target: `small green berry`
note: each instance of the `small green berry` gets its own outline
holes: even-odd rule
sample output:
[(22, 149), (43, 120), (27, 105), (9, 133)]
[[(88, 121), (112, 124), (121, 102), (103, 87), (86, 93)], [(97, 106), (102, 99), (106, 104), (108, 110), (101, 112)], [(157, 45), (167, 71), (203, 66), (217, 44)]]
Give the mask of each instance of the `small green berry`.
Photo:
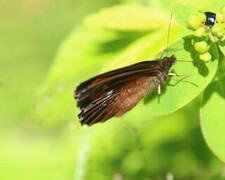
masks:
[(196, 51), (202, 54), (207, 52), (209, 48), (208, 44), (204, 41), (200, 41), (195, 43), (194, 42), (194, 47)]
[(223, 24), (221, 23), (216, 23), (212, 28), (212, 34), (218, 37), (218, 38), (222, 38), (225, 34), (225, 29)]
[(194, 36), (199, 37), (203, 37), (204, 36), (206, 31), (205, 27), (201, 27), (199, 28), (194, 32)]
[(186, 23), (188, 27), (189, 28), (193, 30), (197, 30), (198, 29), (202, 26), (202, 22), (201, 17), (200, 17), (197, 15), (192, 15), (188, 17), (186, 21)]
[(224, 20), (225, 16), (225, 15), (221, 13), (217, 13), (216, 16), (217, 23), (223, 23), (225, 19)]
[(199, 11), (197, 15), (201, 21), (201, 23), (204, 23), (206, 21), (206, 17), (205, 13), (200, 12)]
[(212, 58), (211, 54), (208, 52), (205, 53), (201, 54), (200, 53), (199, 57), (202, 61), (207, 62), (209, 62)]

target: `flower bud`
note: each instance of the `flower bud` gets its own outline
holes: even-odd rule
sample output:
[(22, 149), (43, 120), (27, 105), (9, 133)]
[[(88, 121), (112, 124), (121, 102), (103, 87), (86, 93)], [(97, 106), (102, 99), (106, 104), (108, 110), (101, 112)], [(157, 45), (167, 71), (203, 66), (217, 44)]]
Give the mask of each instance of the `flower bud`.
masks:
[(188, 27), (189, 28), (193, 30), (195, 30), (199, 29), (202, 25), (202, 21), (201, 17), (200, 17), (197, 15), (191, 15), (187, 18), (186, 23)]
[(202, 54), (207, 52), (209, 48), (208, 44), (204, 41), (200, 41), (195, 43), (194, 42), (194, 47), (196, 51)]
[(211, 54), (208, 52), (205, 53), (201, 54), (200, 53), (199, 57), (202, 61), (207, 62), (209, 62), (212, 58)]
[(225, 17), (225, 14), (219, 13), (216, 14), (216, 19), (218, 23), (224, 23), (225, 18), (224, 20)]
[(212, 34), (218, 37), (218, 38), (222, 38), (225, 34), (225, 29), (223, 24), (221, 23), (216, 23), (212, 28)]
[(206, 17), (205, 13), (200, 12), (199, 11), (197, 15), (201, 21), (201, 23), (204, 23), (206, 21)]
[(206, 31), (205, 27), (201, 27), (199, 28), (194, 32), (194, 36), (199, 37), (203, 37)]

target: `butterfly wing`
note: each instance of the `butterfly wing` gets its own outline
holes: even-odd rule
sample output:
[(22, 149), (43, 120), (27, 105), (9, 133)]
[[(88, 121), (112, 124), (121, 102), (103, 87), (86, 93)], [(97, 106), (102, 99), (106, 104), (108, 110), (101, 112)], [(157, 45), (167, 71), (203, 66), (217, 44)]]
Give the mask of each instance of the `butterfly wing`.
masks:
[[(157, 69), (154, 67), (160, 62), (156, 61), (146, 61), (139, 63), (126, 67), (111, 71), (100, 75), (90, 79), (82, 83), (77, 87), (75, 91), (74, 96), (77, 101), (77, 104), (81, 109), (85, 107), (93, 100), (97, 98), (103, 94), (103, 93), (112, 90), (110, 89), (118, 88), (125, 83), (131, 81), (136, 77), (132, 75), (142, 74), (151, 72), (152, 77), (153, 76), (157, 74)], [(153, 72), (152, 69), (156, 69)]]
[(161, 83), (159, 82), (151, 85), (151, 81), (159, 74), (160, 69), (156, 68), (158, 61), (146, 61), (134, 65), (119, 69), (100, 75), (89, 80), (79, 85), (75, 91), (75, 99), (77, 100), (77, 104), (81, 109), (81, 113), (79, 114), (79, 118), (81, 123), (91, 125), (98, 122), (103, 122), (110, 118), (114, 116), (120, 116), (131, 109), (145, 96), (153, 89)]

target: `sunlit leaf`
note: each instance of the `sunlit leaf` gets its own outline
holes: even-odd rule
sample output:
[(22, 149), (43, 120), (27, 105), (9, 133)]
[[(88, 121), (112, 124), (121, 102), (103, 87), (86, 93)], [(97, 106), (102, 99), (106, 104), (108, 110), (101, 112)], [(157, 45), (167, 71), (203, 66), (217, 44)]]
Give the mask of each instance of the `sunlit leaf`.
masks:
[(122, 5), (113, 7), (109, 9), (104, 9), (86, 19), (85, 23), (90, 26), (93, 27), (101, 27), (112, 30), (119, 31), (147, 31), (160, 28), (161, 27), (168, 23), (169, 15), (170, 14), (160, 9), (152, 8), (148, 8), (147, 6), (143, 6), (138, 4), (132, 4), (128, 5)]
[(217, 81), (211, 84), (210, 85), (205, 91), (203, 98), (203, 107), (202, 107), (200, 116), (201, 120), (201, 126), (204, 137), (208, 145), (215, 154), (217, 156), (224, 162), (225, 162), (225, 135), (224, 137), (225, 123), (224, 113), (225, 107), (225, 78), (222, 79)]
[(175, 4), (172, 9), (172, 13), (173, 15), (177, 21), (178, 22), (184, 26), (186, 27), (186, 21), (187, 17), (191, 15), (191, 14), (195, 14), (199, 11), (198, 10), (191, 6), (186, 4)]

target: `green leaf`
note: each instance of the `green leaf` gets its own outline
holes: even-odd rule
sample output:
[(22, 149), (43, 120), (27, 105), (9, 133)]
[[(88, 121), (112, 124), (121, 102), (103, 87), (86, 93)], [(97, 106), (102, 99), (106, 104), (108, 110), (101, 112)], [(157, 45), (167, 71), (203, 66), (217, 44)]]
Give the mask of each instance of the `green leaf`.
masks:
[(148, 8), (150, 7), (140, 5), (138, 4), (127, 4), (129, 5), (125, 5), (115, 6), (111, 8), (101, 10), (101, 11), (88, 17), (85, 21), (86, 25), (93, 27), (99, 27), (108, 29), (116, 31), (147, 31), (160, 28), (165, 26), (165, 24), (168, 24), (168, 18), (164, 18), (169, 16), (169, 14), (164, 11), (160, 9)]
[(218, 67), (218, 50), (216, 45), (214, 44), (210, 47), (209, 51), (211, 54), (213, 60), (207, 63), (202, 62), (198, 57), (198, 54), (196, 54), (193, 47), (191, 43), (191, 36), (179, 41), (170, 47), (176, 51), (170, 51), (168, 55), (174, 54), (178, 60), (188, 60), (193, 61), (193, 63), (189, 62), (182, 62), (178, 61), (173, 67), (172, 70), (178, 74), (182, 75), (192, 75), (188, 77), (171, 77), (169, 82), (162, 90), (162, 94), (160, 95), (156, 94), (152, 95), (145, 99), (145, 103), (148, 108), (147, 108), (152, 114), (159, 115), (164, 115), (169, 114), (179, 109), (187, 104), (200, 94), (207, 86), (211, 81), (213, 77), (214, 77)]
[(198, 12), (198, 10), (191, 6), (186, 4), (176, 4), (172, 7), (172, 11), (171, 9), (173, 15), (177, 21), (178, 22), (182, 25), (186, 27), (187, 26), (186, 23), (186, 19), (192, 14), (197, 14)]
[(200, 116), (201, 120), (201, 126), (204, 137), (208, 145), (214, 153), (218, 158), (225, 162), (225, 138), (224, 134), (225, 130), (225, 121), (224, 117), (225, 103), (225, 78), (223, 78), (211, 84), (210, 85), (205, 91), (203, 98), (203, 107), (202, 107), (200, 112), (201, 112)]

